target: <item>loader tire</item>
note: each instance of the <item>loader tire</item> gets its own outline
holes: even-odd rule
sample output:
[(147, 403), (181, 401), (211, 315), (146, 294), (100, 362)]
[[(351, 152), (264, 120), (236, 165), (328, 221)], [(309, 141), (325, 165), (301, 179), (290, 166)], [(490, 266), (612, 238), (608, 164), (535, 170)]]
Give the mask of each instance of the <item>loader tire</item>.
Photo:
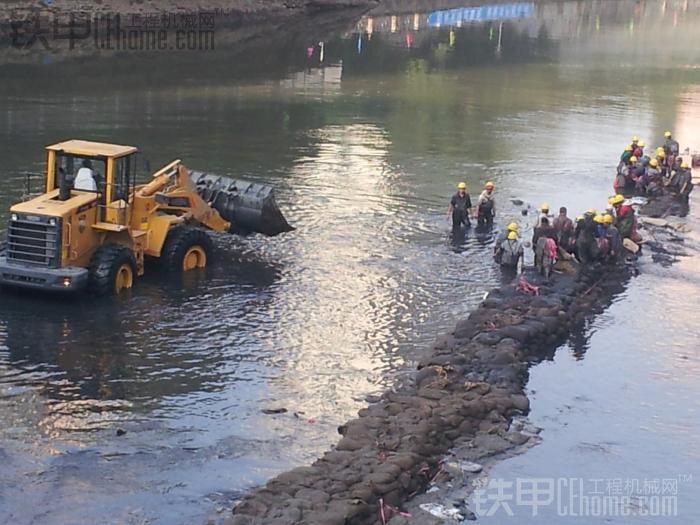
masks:
[(116, 244), (108, 244), (98, 248), (92, 256), (88, 270), (88, 290), (92, 293), (99, 296), (115, 295), (133, 286), (136, 270), (136, 264), (132, 250), (125, 246)]
[(169, 232), (163, 248), (161, 252), (161, 258), (165, 268), (170, 271), (175, 272), (183, 272), (199, 268), (205, 268), (213, 253), (213, 244), (209, 235), (201, 229), (192, 227), (182, 226), (173, 229)]

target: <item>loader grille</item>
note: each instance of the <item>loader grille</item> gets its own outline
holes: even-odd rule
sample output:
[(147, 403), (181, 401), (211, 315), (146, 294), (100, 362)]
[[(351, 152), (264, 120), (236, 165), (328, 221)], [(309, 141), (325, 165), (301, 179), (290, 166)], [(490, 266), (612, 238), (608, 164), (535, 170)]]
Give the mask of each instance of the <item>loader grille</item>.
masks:
[(13, 215), (8, 227), (7, 257), (10, 262), (55, 268), (59, 266), (60, 248), (60, 231), (61, 221), (57, 218), (32, 215)]

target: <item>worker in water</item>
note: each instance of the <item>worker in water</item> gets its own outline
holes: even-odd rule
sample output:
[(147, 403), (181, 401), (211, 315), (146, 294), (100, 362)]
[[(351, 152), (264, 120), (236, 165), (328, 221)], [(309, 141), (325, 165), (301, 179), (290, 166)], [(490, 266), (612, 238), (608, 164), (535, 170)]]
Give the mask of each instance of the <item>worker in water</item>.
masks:
[(551, 274), (554, 263), (556, 262), (557, 250), (556, 240), (557, 236), (555, 229), (550, 225), (549, 218), (543, 216), (540, 226), (534, 229), (532, 244), (535, 255), (535, 265), (541, 274), (548, 278)]
[(680, 189), (680, 182), (682, 169), (683, 160), (681, 156), (675, 157), (675, 158), (668, 177), (666, 181), (666, 187), (670, 192), (678, 193)]
[(508, 224), (506, 230), (501, 232), (497, 235), (496, 240), (494, 246), (494, 259), (500, 263), (501, 250), (501, 246), (504, 241), (507, 240), (509, 234), (513, 232), (518, 233), (518, 225), (513, 222)]
[(477, 204), (477, 220), (479, 226), (492, 226), (496, 211), (495, 206), (494, 183), (489, 181), (485, 184), (484, 189), (480, 195)]
[(500, 265), (505, 268), (515, 270), (517, 271), (519, 263), (523, 259), (524, 253), (523, 245), (519, 242), (517, 233), (514, 231), (510, 231), (507, 236), (506, 240), (502, 241), (500, 248)]
[(622, 239), (618, 229), (614, 224), (614, 217), (610, 214), (603, 215), (603, 217), (606, 228), (606, 235), (608, 239), (609, 250), (608, 255), (608, 261), (614, 262), (619, 258), (622, 253), (623, 248)]
[(596, 210), (591, 208), (586, 211), (582, 220), (577, 223), (575, 230), (576, 255), (579, 261), (585, 264), (592, 262), (595, 258), (596, 253), (595, 246), (596, 242), (595, 237), (595, 230), (596, 224), (593, 219), (596, 215)]
[(467, 187), (464, 182), (460, 182), (457, 186), (457, 192), (452, 196), (448, 210), (448, 220), (451, 216), (454, 231), (460, 229), (463, 225), (467, 228), (471, 227), (470, 216), (472, 213), (472, 205), (470, 197), (467, 191)]
[(567, 252), (570, 252), (573, 244), (574, 224), (568, 216), (568, 212), (566, 207), (560, 207), (558, 216), (553, 220), (553, 227), (556, 232), (557, 245)]
[(673, 137), (671, 131), (664, 132), (665, 142), (663, 147), (666, 155), (670, 162), (673, 162), (675, 158), (679, 155), (679, 144)]
[(618, 194), (611, 198), (610, 203), (614, 206), (616, 217), (616, 225), (622, 238), (623, 239), (628, 238), (635, 242), (640, 241), (637, 231), (637, 222), (634, 209), (628, 204), (624, 204), (625, 200), (623, 195)]
[(548, 203), (542, 203), (539, 210), (536, 222), (534, 228), (541, 226), (541, 222), (544, 217), (551, 221), (550, 208)]
[(684, 160), (681, 165), (681, 169), (678, 182), (679, 189), (678, 192), (679, 196), (686, 201), (688, 200), (693, 188), (692, 177), (692, 172), (689, 164)]

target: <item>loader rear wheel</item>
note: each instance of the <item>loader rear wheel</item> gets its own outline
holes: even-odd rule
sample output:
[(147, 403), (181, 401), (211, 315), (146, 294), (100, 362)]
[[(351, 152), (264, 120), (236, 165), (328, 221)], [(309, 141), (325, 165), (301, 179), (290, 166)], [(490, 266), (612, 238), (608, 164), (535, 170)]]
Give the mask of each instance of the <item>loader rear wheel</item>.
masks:
[(116, 244), (108, 244), (97, 249), (93, 255), (89, 266), (88, 279), (88, 289), (93, 293), (100, 296), (109, 295), (115, 295), (133, 286), (135, 269), (136, 265), (132, 250), (125, 246)]
[(201, 229), (189, 227), (177, 227), (169, 232), (164, 246), (162, 252), (162, 257), (165, 264), (166, 268), (172, 271), (187, 271), (199, 268), (205, 268), (213, 250), (213, 244), (208, 234)]

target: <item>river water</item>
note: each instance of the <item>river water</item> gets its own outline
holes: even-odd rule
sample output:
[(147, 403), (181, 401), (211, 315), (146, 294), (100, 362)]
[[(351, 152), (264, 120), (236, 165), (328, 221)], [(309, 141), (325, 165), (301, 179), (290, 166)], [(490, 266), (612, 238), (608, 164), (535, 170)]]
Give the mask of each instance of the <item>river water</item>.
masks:
[[(65, 299), (2, 292), (0, 305), (0, 524), (186, 524), (214, 518), (244, 491), (289, 467), (308, 463), (337, 441), (336, 427), (407, 372), (432, 341), (469, 313), (501, 276), (490, 260), (491, 235), (450, 236), (445, 207), (457, 181), (466, 181), (474, 198), (486, 179), (496, 182), (500, 223), (519, 221), (527, 236), (534, 212), (525, 218), (509, 198), (568, 206), (573, 212), (605, 205), (617, 156), (633, 133), (655, 146), (665, 129), (674, 129), (682, 144), (698, 145), (695, 123), (700, 113), (698, 24), (700, 2), (624, 1), (521, 4), (512, 11), (481, 10), (481, 17), (506, 19), (466, 23), (471, 11), (433, 16), (433, 2), (420, 2), (420, 13), (391, 12), (392, 4), (326, 35), (268, 34), (244, 49), (155, 54), (143, 53), (75, 60), (47, 54), (2, 67), (0, 111), (1, 204), (5, 208), (22, 194), (24, 171), (42, 171), (43, 145), (74, 137), (138, 145), (156, 166), (178, 157), (192, 168), (274, 184), (280, 205), (297, 231), (274, 238), (216, 236), (219, 259), (202, 274), (173, 278), (150, 274), (117, 300)], [(645, 260), (640, 274), (616, 303), (546, 363), (532, 369), (533, 422), (544, 428), (542, 445), (497, 467), (492, 476), (503, 478), (683, 478), (678, 489), (678, 524), (700, 521), (697, 498), (700, 374), (697, 322), (699, 272), (692, 257), (680, 257), (670, 268)], [(548, 507), (535, 519), (519, 506), (517, 523), (578, 523)], [(692, 253), (700, 238), (690, 233), (687, 250)], [(269, 409), (287, 408), (287, 414), (265, 415)], [(700, 226), (691, 206), (690, 224)], [(608, 521), (589, 517), (580, 523)]]

